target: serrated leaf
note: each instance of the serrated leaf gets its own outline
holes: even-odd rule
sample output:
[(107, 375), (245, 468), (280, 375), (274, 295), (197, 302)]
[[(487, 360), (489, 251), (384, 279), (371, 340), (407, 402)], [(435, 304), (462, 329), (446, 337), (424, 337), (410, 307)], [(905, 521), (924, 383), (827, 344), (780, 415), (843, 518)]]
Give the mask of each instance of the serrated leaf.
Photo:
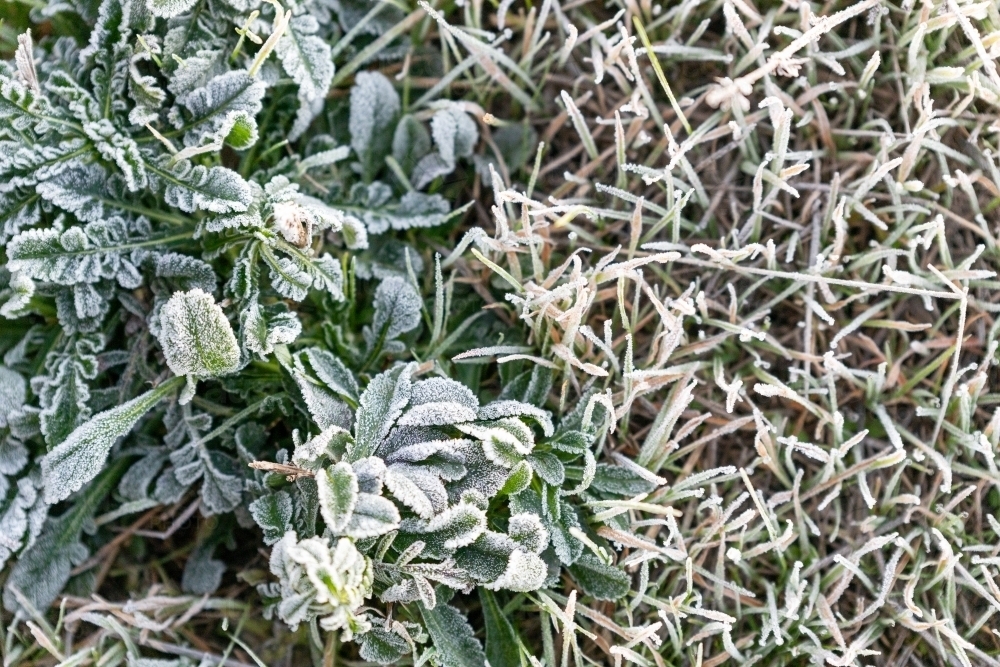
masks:
[(317, 473), (316, 478), (319, 493), (320, 511), (329, 529), (336, 535), (344, 532), (351, 520), (359, 499), (359, 488), (357, 478), (350, 464), (342, 461)]
[(533, 477), (532, 466), (526, 461), (522, 460), (512, 468), (499, 493), (503, 495), (514, 495), (519, 493), (529, 486)]
[(154, 167), (147, 165), (152, 173), (161, 181), (164, 187), (164, 198), (167, 204), (189, 213), (200, 210), (216, 213), (235, 213), (247, 211), (253, 200), (252, 190), (248, 183), (236, 172), (221, 166), (206, 167), (202, 165), (192, 165), (191, 161), (181, 160), (171, 165), (170, 163)]
[[(178, 99), (177, 108), (171, 115), (171, 120), (177, 129), (184, 131), (184, 145), (191, 147), (228, 139), (236, 126), (237, 121), (250, 124), (243, 130), (255, 138), (257, 131), (255, 119), (261, 110), (266, 87), (263, 82), (251, 76), (244, 70), (232, 70), (211, 78), (206, 84), (190, 91)], [(238, 146), (231, 141), (226, 142), (241, 150), (253, 143), (248, 135)]]
[(599, 600), (617, 600), (627, 594), (631, 586), (631, 578), (619, 568), (606, 564), (591, 553), (584, 553), (569, 568), (570, 573), (586, 594)]
[(65, 440), (42, 459), (42, 469), (45, 501), (51, 504), (64, 499), (95, 477), (103, 466), (111, 447), (118, 438), (128, 433), (143, 415), (165, 397), (175, 391), (182, 382), (182, 378), (171, 378), (159, 386), (123, 404), (94, 416), (71, 433)]
[(300, 106), (294, 128), (290, 135), (290, 139), (295, 139), (303, 133), (322, 108), (322, 103), (330, 87), (334, 72), (330, 46), (320, 37), (315, 34), (319, 29), (319, 25), (315, 18), (307, 13), (292, 18), (287, 29), (275, 47), (275, 52), (285, 71), (299, 87), (298, 94)]
[(240, 357), (239, 345), (231, 326), (221, 308), (215, 302), (212, 296), (198, 288), (187, 292), (175, 292), (160, 311), (160, 328), (158, 336), (167, 364), (176, 375), (200, 378), (214, 377), (231, 373), (239, 367)]
[(486, 656), (469, 623), (459, 610), (450, 605), (438, 603), (432, 610), (421, 604), (420, 611), (425, 626), (438, 653), (438, 659), (443, 667), (486, 667)]

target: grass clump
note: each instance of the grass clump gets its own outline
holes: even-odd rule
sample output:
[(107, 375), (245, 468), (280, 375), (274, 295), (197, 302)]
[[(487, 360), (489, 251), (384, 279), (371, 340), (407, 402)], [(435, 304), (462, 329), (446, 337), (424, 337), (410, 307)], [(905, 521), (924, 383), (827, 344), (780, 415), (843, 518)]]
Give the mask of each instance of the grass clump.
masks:
[(992, 2), (561, 2), (243, 2), (236, 0), (79, 0), (4, 5), (0, 75), (0, 351), (0, 549), (4, 665), (373, 664), (516, 667), (527, 665), (991, 665), (999, 663), (1000, 492), (996, 325), (1000, 14)]

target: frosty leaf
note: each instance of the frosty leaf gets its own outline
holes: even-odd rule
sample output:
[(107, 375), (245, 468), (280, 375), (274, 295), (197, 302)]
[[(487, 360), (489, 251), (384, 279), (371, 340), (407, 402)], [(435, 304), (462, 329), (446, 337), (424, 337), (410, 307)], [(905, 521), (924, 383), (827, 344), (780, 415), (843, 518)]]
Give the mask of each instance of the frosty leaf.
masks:
[(452, 606), (438, 603), (433, 609), (427, 609), (425, 605), (420, 605), (420, 612), (427, 630), (438, 652), (437, 658), (443, 667), (486, 667), (486, 656), (469, 623), (459, 610)]
[(439, 402), (427, 403), (411, 408), (396, 422), (401, 426), (420, 426), (447, 425), (472, 421), (476, 416), (475, 410), (465, 405), (455, 402)]
[(554, 454), (547, 452), (537, 452), (527, 457), (535, 473), (550, 486), (557, 487), (561, 486), (565, 478), (565, 469), (562, 463)]
[(216, 289), (217, 277), (210, 264), (190, 256), (177, 253), (163, 253), (156, 258), (155, 267), (155, 273), (157, 277), (169, 279), (173, 282), (187, 289), (198, 289), (210, 293)]
[(634, 472), (625, 467), (599, 463), (596, 468), (596, 473), (591, 485), (593, 489), (607, 493), (631, 497), (643, 493), (648, 493), (657, 487), (655, 483), (641, 477)]
[(147, 6), (150, 12), (155, 16), (163, 18), (171, 18), (179, 15), (189, 10), (195, 5), (197, 0), (147, 0)]
[(292, 498), (286, 491), (279, 491), (276, 493), (265, 495), (251, 503), (248, 508), (254, 520), (262, 530), (265, 544), (269, 546), (276, 542), (290, 529), (293, 510)]
[(533, 553), (541, 553), (548, 544), (549, 539), (548, 534), (539, 516), (531, 513), (522, 513), (511, 516), (508, 526), (508, 536), (526, 551)]
[(408, 365), (400, 365), (373, 378), (360, 398), (360, 405), (356, 414), (355, 435), (355, 443), (348, 451), (348, 460), (355, 461), (374, 454), (403, 410), (410, 396), (411, 386), (410, 376), (413, 369)]
[[(223, 141), (233, 132), (238, 120), (246, 125), (244, 131), (256, 136), (257, 129), (255, 119), (260, 112), (266, 87), (263, 82), (250, 76), (245, 70), (233, 70), (214, 77), (202, 86), (190, 91), (178, 99), (178, 106), (171, 114), (171, 119), (175, 127), (185, 132), (183, 141), (185, 146), (198, 146), (216, 141)], [(236, 144), (232, 141), (226, 142), (240, 149), (248, 147), (253, 142), (247, 137)]]
[(165, 202), (189, 213), (200, 210), (218, 213), (245, 212), (252, 202), (252, 190), (246, 181), (234, 171), (220, 166), (207, 167), (200, 165), (195, 166), (185, 159), (172, 164), (168, 161), (156, 167), (150, 166), (150, 170), (163, 185)]
[(548, 570), (546, 563), (536, 554), (518, 549), (511, 552), (505, 571), (490, 585), (495, 590), (503, 589), (518, 592), (527, 592), (537, 590), (543, 586), (547, 576)]
[(359, 498), (358, 481), (350, 465), (343, 461), (316, 474), (316, 480), (318, 487), (321, 513), (329, 529), (335, 534), (343, 533), (350, 521)]
[(158, 336), (167, 364), (176, 375), (198, 378), (214, 377), (231, 373), (238, 368), (240, 360), (239, 346), (232, 329), (222, 310), (215, 302), (212, 296), (198, 289), (187, 292), (175, 292), (160, 311), (160, 330)]
[(326, 428), (319, 434), (296, 446), (292, 458), (293, 465), (310, 469), (316, 468), (317, 462), (321, 461), (324, 456), (331, 460), (335, 460), (342, 456), (346, 446), (352, 439), (351, 435), (340, 426), (331, 426)]
[(581, 556), (569, 568), (574, 579), (580, 586), (586, 594), (599, 600), (616, 600), (627, 594), (631, 586), (631, 579), (625, 572), (611, 565), (607, 565), (592, 554), (586, 553)]
[(147, 170), (138, 146), (132, 138), (119, 132), (109, 120), (103, 118), (99, 121), (84, 123), (83, 128), (85, 133), (99, 153), (104, 159), (115, 164), (124, 178), (125, 184), (129, 191), (134, 192), (145, 188), (147, 184)]
[(423, 124), (418, 121), (411, 115), (407, 114), (401, 118), (395, 129), (392, 146), (392, 153), (394, 158), (404, 169), (407, 173), (411, 172), (419, 160), (430, 151), (431, 145), (430, 136)]
[(509, 475), (499, 493), (506, 495), (514, 495), (519, 493), (529, 486), (533, 477), (531, 465), (526, 461), (522, 460), (512, 468)]
[(437, 194), (430, 195), (418, 191), (407, 192), (396, 204), (386, 201), (375, 205), (369, 204), (361, 214), (370, 234), (382, 234), (390, 229), (399, 230), (433, 227), (445, 223), (452, 214), (447, 200)]
[(425, 555), (429, 557), (444, 557), (455, 550), (473, 543), (486, 529), (486, 516), (484, 511), (470, 504), (460, 503), (435, 516), (429, 521), (414, 519), (406, 519), (401, 526), (402, 532), (418, 535), (426, 545)]
[(351, 137), (351, 145), (361, 162), (363, 179), (370, 181), (381, 168), (384, 159), (391, 149), (393, 134), (391, 129), (396, 122), (400, 107), (400, 99), (391, 82), (381, 73), (365, 71), (358, 74), (351, 92), (350, 103), (349, 129)]
[(83, 227), (71, 227), (61, 232), (55, 229), (30, 229), (11, 239), (7, 247), (8, 269), (21, 272), (36, 280), (68, 285), (96, 282), (101, 279), (117, 279), (122, 286), (132, 289), (137, 287), (138, 270), (126, 254), (132, 241), (127, 224), (119, 217), (104, 221), (89, 223)]
[(472, 390), (463, 384), (448, 378), (436, 377), (414, 383), (412, 387), (410, 401), (411, 406), (415, 406), (438, 402), (449, 402), (456, 403), (474, 410), (479, 407), (479, 402)]
[(449, 106), (436, 112), (431, 121), (432, 133), (438, 151), (422, 158), (413, 170), (413, 183), (416, 188), (423, 188), (437, 177), (451, 173), (456, 168), (456, 158), (470, 156), (478, 138), (478, 132), (475, 122), (459, 107)]
[(359, 655), (363, 660), (383, 665), (393, 664), (409, 652), (409, 646), (405, 640), (396, 633), (376, 627), (363, 635), (360, 641)]
[(314, 280), (307, 269), (290, 257), (272, 257), (265, 253), (270, 272), (272, 287), (281, 295), (295, 301), (301, 301), (305, 299)]
[(419, 294), (406, 279), (391, 276), (381, 282), (375, 294), (375, 312), (372, 325), (373, 335), (383, 340), (392, 340), (418, 326), (421, 318), (422, 300)]
[(21, 409), (25, 401), (27, 385), (23, 377), (16, 372), (0, 364), (0, 428), (6, 428), (8, 424), (8, 419)]
[(300, 335), (302, 330), (301, 323), (295, 313), (289, 312), (265, 313), (258, 303), (254, 302), (241, 313), (241, 317), (245, 315), (243, 323), (243, 330), (245, 337), (245, 342), (249, 350), (262, 356), (266, 356), (272, 353), (276, 345), (288, 345), (295, 341)]
[(307, 360), (310, 368), (318, 379), (330, 390), (340, 395), (348, 398), (356, 402), (358, 398), (358, 385), (353, 375), (339, 358), (321, 348), (313, 347), (305, 349), (302, 353), (303, 357)]
[(42, 460), (42, 467), (45, 501), (51, 504), (64, 499), (95, 477), (102, 467), (112, 446), (117, 439), (130, 431), (142, 416), (180, 385), (180, 378), (172, 378), (159, 386), (123, 404), (96, 415), (72, 432), (69, 437), (47, 454)]
[(23, 228), (36, 224), (40, 219), (39, 194), (27, 188), (10, 191), (3, 191), (0, 187), (0, 244), (5, 244), (11, 237), (15, 235)]
[(380, 536), (398, 528), (400, 523), (400, 515), (394, 504), (389, 500), (383, 497), (367, 493), (360, 493), (351, 518), (344, 532), (348, 536), (354, 539), (362, 539)]
[(88, 555), (87, 549), (79, 542), (84, 525), (92, 516), (97, 507), (114, 487), (127, 464), (128, 459), (120, 459), (116, 464), (104, 471), (70, 509), (57, 518), (50, 517), (33, 545), (23, 552), (5, 582), (3, 605), (12, 612), (21, 607), (12, 591), (16, 589), (37, 609), (46, 609), (62, 590), (69, 578), (72, 567), (83, 561)]
[(286, 31), (276, 45), (275, 52), (285, 71), (299, 87), (298, 95), (300, 103), (299, 114), (290, 138), (294, 139), (301, 135), (322, 108), (322, 101), (330, 87), (334, 72), (330, 46), (320, 37), (315, 34), (320, 27), (314, 17), (308, 14), (303, 14), (292, 18)]
[(185, 563), (181, 584), (183, 591), (190, 594), (199, 595), (208, 595), (216, 591), (221, 583), (222, 576), (225, 570), (225, 565), (222, 561), (211, 558), (216, 547), (212, 544), (202, 543), (195, 548)]
[(101, 220), (108, 216), (109, 201), (117, 196), (114, 186), (114, 180), (98, 162), (85, 163), (81, 161), (75, 161), (72, 165), (37, 186), (38, 195), (62, 209), (74, 214), (83, 222), (93, 222)]
[(507, 417), (524, 416), (528, 417), (537, 423), (542, 427), (545, 438), (553, 435), (554, 429), (549, 412), (520, 401), (506, 400), (492, 402), (479, 408), (477, 419), (482, 420), (494, 420)]
[(434, 514), (434, 505), (421, 488), (404, 473), (394, 467), (390, 467), (385, 474), (385, 484), (388, 489), (402, 504), (407, 506), (422, 519), (430, 519)]

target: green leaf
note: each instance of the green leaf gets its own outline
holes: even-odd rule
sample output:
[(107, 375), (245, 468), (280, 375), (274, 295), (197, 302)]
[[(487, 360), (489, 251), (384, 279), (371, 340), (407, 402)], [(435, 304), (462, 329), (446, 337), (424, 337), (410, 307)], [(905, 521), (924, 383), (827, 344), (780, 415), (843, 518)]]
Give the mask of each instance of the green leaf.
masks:
[(499, 493), (502, 495), (514, 495), (519, 493), (529, 486), (533, 477), (532, 466), (526, 461), (522, 461), (514, 466)]
[(527, 458), (536, 474), (549, 485), (556, 487), (560, 487), (565, 479), (565, 469), (562, 463), (554, 454), (547, 452), (535, 452)]
[(72, 432), (69, 437), (44, 457), (41, 462), (45, 501), (51, 504), (64, 499), (95, 477), (103, 466), (109, 451), (117, 439), (130, 431), (142, 416), (161, 400), (172, 393), (184, 381), (176, 376), (166, 381), (159, 386), (119, 406), (98, 414)]
[(316, 478), (318, 488), (321, 513), (329, 529), (336, 534), (342, 533), (351, 520), (353, 514), (358, 502), (359, 493), (358, 480), (350, 464), (342, 461), (317, 473)]
[(408, 402), (411, 389), (410, 377), (412, 370), (412, 365), (400, 365), (373, 378), (360, 398), (360, 405), (356, 414), (355, 441), (348, 451), (348, 460), (352, 462), (365, 458), (375, 453)]
[(614, 566), (606, 564), (591, 553), (586, 553), (579, 557), (569, 569), (574, 579), (586, 594), (596, 599), (613, 601), (619, 599), (628, 593), (631, 586), (631, 578), (622, 570)]
[(371, 181), (382, 167), (384, 159), (391, 149), (394, 134), (392, 130), (396, 123), (400, 107), (400, 98), (392, 84), (383, 74), (374, 71), (358, 73), (351, 91), (349, 125), (351, 144), (361, 163), (363, 176), (366, 181)]
[(498, 603), (495, 594), (485, 588), (479, 587), (479, 593), (485, 626), (486, 636), (485, 655), (491, 667), (521, 667), (519, 644), (519, 639), (513, 627)]
[(198, 289), (187, 292), (175, 292), (160, 311), (160, 330), (158, 336), (168, 367), (178, 376), (192, 376), (196, 378), (213, 377), (230, 373), (239, 368), (240, 350), (233, 330), (221, 308), (215, 302), (212, 296)]
[(380, 536), (398, 528), (400, 524), (400, 517), (398, 509), (390, 500), (381, 496), (367, 493), (360, 493), (350, 521), (345, 530), (346, 535), (355, 539), (362, 539)]
[(122, 457), (102, 473), (97, 478), (71, 509), (58, 517), (48, 519), (42, 532), (32, 546), (25, 551), (12, 569), (6, 582), (3, 599), (5, 607), (12, 612), (21, 607), (12, 590), (17, 589), (38, 610), (45, 611), (67, 583), (72, 567), (85, 559), (88, 554), (80, 539), (84, 525), (107, 495), (116, 485), (132, 461), (131, 457)]
[(428, 609), (422, 604), (418, 605), (427, 630), (439, 655), (437, 655), (442, 667), (486, 667), (486, 655), (467, 620), (461, 612), (453, 606), (439, 603), (432, 609)]
[(360, 639), (360, 656), (363, 660), (384, 665), (388, 665), (396, 662), (409, 652), (409, 646), (405, 640), (396, 633), (381, 629), (376, 627), (364, 634)]
[(293, 511), (293, 503), (290, 495), (284, 491), (278, 491), (277, 493), (269, 494), (257, 499), (249, 505), (249, 510), (254, 520), (262, 530), (265, 544), (271, 545), (278, 541), (290, 528)]
[(656, 484), (639, 476), (625, 467), (601, 463), (597, 465), (595, 476), (591, 486), (595, 490), (611, 494), (627, 496), (631, 497), (643, 493), (649, 492), (656, 488)]

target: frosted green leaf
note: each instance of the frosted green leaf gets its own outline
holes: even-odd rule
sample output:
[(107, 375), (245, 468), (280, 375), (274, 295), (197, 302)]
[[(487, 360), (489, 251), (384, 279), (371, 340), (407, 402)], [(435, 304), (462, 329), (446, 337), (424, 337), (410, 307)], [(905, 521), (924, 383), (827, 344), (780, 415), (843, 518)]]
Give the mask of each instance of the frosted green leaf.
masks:
[(147, 0), (147, 9), (155, 16), (163, 18), (171, 18), (179, 15), (189, 10), (195, 5), (197, 0)]
[(186, 561), (182, 576), (181, 585), (183, 592), (196, 595), (208, 595), (216, 591), (221, 583), (222, 577), (226, 567), (222, 561), (212, 558), (215, 548), (215, 544), (200, 543), (192, 552)]
[(367, 182), (382, 168), (384, 159), (391, 149), (394, 127), (400, 107), (400, 97), (391, 83), (381, 72), (366, 72), (358, 73), (351, 91), (349, 125), (352, 147), (361, 162), (363, 176)]
[(627, 594), (631, 586), (631, 578), (619, 568), (606, 564), (591, 553), (585, 553), (577, 559), (575, 563), (568, 567), (574, 579), (580, 586), (586, 594), (599, 600), (616, 600)]
[(356, 539), (362, 539), (380, 536), (398, 528), (400, 524), (400, 518), (399, 511), (391, 501), (383, 497), (368, 493), (361, 493), (358, 497), (351, 519), (344, 532), (349, 537)]
[(240, 150), (254, 143), (250, 138), (256, 138), (257, 130), (255, 118), (260, 113), (266, 88), (263, 82), (251, 76), (244, 70), (233, 70), (214, 77), (204, 85), (188, 92), (179, 99), (176, 108), (170, 113), (170, 119), (176, 128), (184, 131), (184, 146), (198, 146), (215, 141), (227, 140), (240, 122), (245, 135), (240, 142), (226, 141)]
[(417, 162), (429, 152), (431, 147), (430, 136), (423, 124), (418, 121), (411, 115), (407, 114), (401, 118), (396, 127), (393, 138), (392, 151), (393, 156), (408, 174), (412, 171)]
[(239, 367), (240, 352), (238, 343), (232, 329), (221, 308), (215, 302), (213, 297), (198, 288), (187, 292), (175, 292), (160, 311), (160, 330), (158, 336), (167, 364), (176, 375), (198, 378), (214, 377), (231, 373)]
[(478, 139), (478, 131), (475, 123), (460, 107), (449, 106), (436, 112), (431, 121), (432, 135), (438, 151), (422, 158), (413, 170), (413, 185), (418, 188), (423, 188), (436, 178), (450, 173), (455, 170), (457, 157), (469, 157)]
[(486, 641), (486, 656), (491, 667), (521, 667), (519, 639), (510, 621), (504, 613), (494, 594), (488, 590), (480, 587), (479, 594), (485, 627)]
[(23, 377), (18, 373), (0, 364), (0, 428), (8, 427), (8, 418), (21, 409), (25, 402), (27, 384)]
[(411, 407), (429, 403), (444, 402), (453, 402), (474, 410), (479, 407), (479, 402), (472, 390), (465, 385), (449, 378), (437, 377), (415, 382), (412, 387), (410, 401)]
[(182, 160), (172, 164), (168, 160), (156, 167), (151, 167), (151, 171), (164, 186), (164, 196), (166, 203), (188, 213), (200, 210), (216, 213), (245, 212), (253, 201), (251, 186), (238, 174), (227, 168), (219, 166), (207, 167), (200, 165), (194, 166), (190, 161)]
[(180, 378), (172, 378), (159, 386), (123, 404), (96, 415), (77, 428), (60, 444), (41, 460), (45, 501), (51, 504), (64, 499), (95, 477), (101, 469), (114, 442), (131, 430), (141, 417), (161, 400), (173, 392), (180, 385)]
[(315, 375), (327, 388), (336, 393), (356, 401), (358, 400), (358, 385), (353, 375), (341, 360), (326, 350), (316, 347), (303, 350), (302, 355)]
[(459, 610), (452, 606), (438, 603), (433, 609), (427, 609), (422, 603), (419, 608), (426, 628), (438, 652), (437, 658), (443, 667), (486, 667), (486, 656), (469, 623)]
[(360, 405), (356, 415), (355, 434), (355, 443), (348, 451), (348, 460), (355, 461), (374, 454), (387, 435), (409, 399), (411, 388), (410, 376), (413, 368), (409, 365), (400, 365), (373, 378), (360, 398)]
[(388, 340), (393, 340), (401, 334), (410, 331), (419, 325), (421, 318), (422, 300), (419, 294), (407, 280), (399, 277), (389, 277), (381, 282), (375, 294), (375, 313), (372, 325), (373, 335)]
[(290, 495), (284, 491), (263, 496), (250, 504), (248, 508), (254, 520), (263, 532), (264, 544), (271, 545), (280, 539), (290, 527), (293, 511), (293, 503)]
[(509, 417), (527, 417), (539, 424), (542, 428), (545, 437), (551, 437), (554, 432), (551, 416), (549, 412), (520, 401), (508, 400), (497, 400), (479, 408), (477, 418), (481, 420), (494, 420)]
[(455, 550), (473, 543), (486, 529), (486, 516), (484, 510), (467, 503), (460, 503), (426, 521), (417, 519), (406, 519), (401, 525), (401, 532), (419, 535), (426, 545), (425, 555), (429, 557), (444, 557)]
[(541, 553), (548, 544), (549, 539), (548, 534), (539, 516), (531, 513), (521, 513), (512, 515), (508, 523), (508, 536), (526, 551), (533, 553)]
[(434, 505), (423, 490), (403, 472), (396, 467), (390, 467), (385, 474), (385, 485), (395, 498), (408, 507), (416, 514), (423, 519), (431, 519), (434, 514)]
[(316, 474), (316, 480), (319, 494), (320, 510), (328, 528), (335, 534), (342, 534), (351, 520), (354, 510), (358, 503), (359, 490), (357, 477), (349, 464), (342, 461)]
[(565, 469), (561, 461), (553, 454), (549, 452), (537, 452), (527, 457), (535, 473), (550, 486), (556, 487), (560, 487), (565, 479)]
[(375, 627), (361, 637), (359, 655), (363, 660), (383, 665), (393, 664), (409, 652), (409, 645), (403, 638), (394, 632)]
[(300, 106), (295, 125), (289, 138), (294, 139), (301, 135), (322, 108), (322, 103), (330, 86), (334, 72), (330, 45), (315, 33), (319, 30), (319, 24), (312, 15), (302, 14), (291, 19), (287, 29), (275, 47), (275, 52), (285, 71), (299, 87), (298, 94)]
[(503, 495), (514, 495), (519, 493), (529, 486), (533, 477), (531, 465), (526, 461), (522, 460), (514, 466), (499, 493)]

